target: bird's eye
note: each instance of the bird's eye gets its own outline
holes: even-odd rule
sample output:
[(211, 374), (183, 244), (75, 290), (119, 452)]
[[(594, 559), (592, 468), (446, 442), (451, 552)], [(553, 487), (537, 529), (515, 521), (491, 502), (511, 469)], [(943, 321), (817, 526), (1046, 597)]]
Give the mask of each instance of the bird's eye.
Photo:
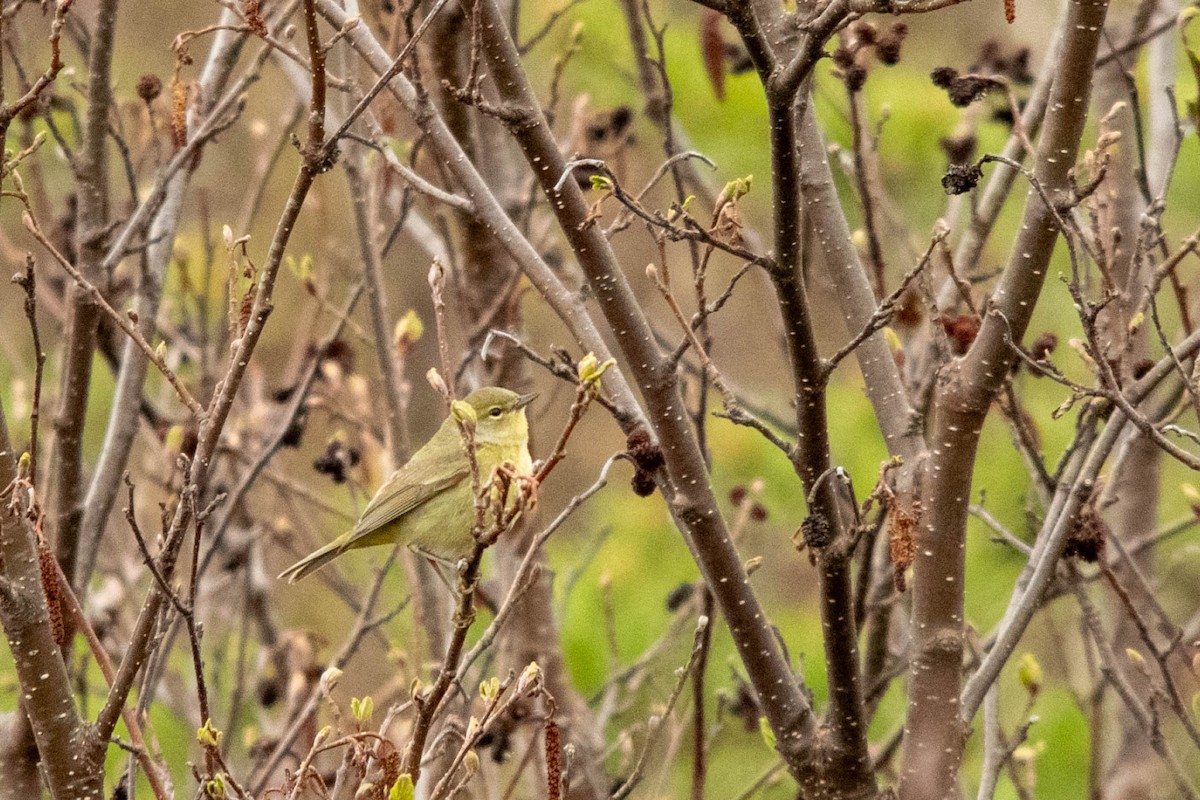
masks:
[(501, 408), (497, 407), (493, 407), (489, 412), (489, 415), (494, 418), (501, 416), (502, 412)]

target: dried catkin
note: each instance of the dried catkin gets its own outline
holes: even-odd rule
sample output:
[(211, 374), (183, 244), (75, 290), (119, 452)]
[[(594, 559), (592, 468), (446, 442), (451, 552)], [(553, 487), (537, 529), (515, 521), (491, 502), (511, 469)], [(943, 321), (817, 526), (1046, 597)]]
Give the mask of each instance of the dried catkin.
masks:
[(558, 724), (552, 719), (547, 719), (545, 723), (545, 756), (547, 768), (548, 790), (547, 800), (561, 800), (561, 756)]
[(172, 107), (171, 124), (173, 144), (177, 150), (185, 148), (187, 142), (187, 98), (188, 92), (186, 83), (180, 77), (177, 70), (172, 81)]
[(912, 563), (916, 552), (916, 530), (920, 516), (920, 504), (914, 503), (911, 511), (894, 504), (890, 511), (887, 530), (888, 534), (890, 557), (893, 567), (893, 581), (897, 592), (905, 592), (905, 572)]
[(41, 581), (47, 603), (49, 619), (55, 642), (61, 647), (66, 643), (66, 634), (61, 605), (60, 591), (58, 582), (57, 567), (54, 556), (47, 545), (43, 542), (38, 542), (38, 555)]
[(264, 38), (270, 34), (265, 21), (262, 16), (260, 4), (259, 0), (246, 0), (245, 7), (245, 16), (248, 27), (251, 33)]

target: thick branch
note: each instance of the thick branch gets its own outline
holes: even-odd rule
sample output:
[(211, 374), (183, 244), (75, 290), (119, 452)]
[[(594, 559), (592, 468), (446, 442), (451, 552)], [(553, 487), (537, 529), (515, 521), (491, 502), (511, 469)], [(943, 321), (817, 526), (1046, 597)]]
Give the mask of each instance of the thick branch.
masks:
[(21, 491), (16, 482), (17, 466), (3, 409), (0, 405), (0, 619), (11, 650), (17, 679), (25, 695), (21, 713), (28, 716), (41, 758), (42, 771), (51, 792), (56, 798), (99, 796), (103, 789), (103, 761), (87, 757), (77, 758), (82, 747), (92, 741), (82, 724), (75, 707), (70, 680), (53, 632), (43, 588), (34, 531), (21, 513), (22, 504), (14, 502), (13, 491)]
[[(937, 390), (933, 434), (931, 474), (938, 476), (926, 500), (927, 512), (918, 536), (913, 593), (913, 656), (909, 689), (908, 724), (900, 787), (901, 800), (946, 796), (956, 785), (964, 738), (958, 703), (963, 643), (964, 544), (974, 458), (983, 421), (1015, 358), (1007, 339), (1020, 342), (1036, 305), (1059, 231), (1051, 210), (1032, 189), (1027, 195), (1024, 218), (1009, 262), (992, 296), (981, 331), (967, 355), (946, 367)], [(1087, 114), (1092, 68), (1107, 13), (1107, 0), (1071, 0), (1067, 31), (1034, 169), (1039, 182), (1053, 196), (1066, 190)]]
[(664, 370), (665, 360), (655, 343), (654, 335), (609, 245), (598, 226), (585, 224), (589, 209), (576, 183), (555, 185), (567, 166), (522, 68), (516, 46), (508, 34), (501, 11), (493, 0), (480, 0), (484, 34), (483, 49), (502, 99), (511, 109), (510, 128), (537, 177), (565, 235), (590, 282), (622, 352), (647, 402), (651, 424), (661, 444), (670, 482), (668, 500), (729, 625), (740, 654), (778, 739), (779, 747), (795, 770), (801, 771), (814, 723), (811, 708), (782, 654), (774, 634), (746, 580), (745, 574), (707, 479), (705, 462), (698, 446), (673, 373)]
[[(60, 404), (55, 420), (56, 435), (51, 465), (51, 473), (55, 492), (57, 555), (66, 575), (73, 575), (82, 516), (83, 483), (82, 442), (96, 338), (101, 312), (93, 299), (78, 285), (69, 292), (72, 299), (65, 360), (60, 387)], [(111, 71), (118, 1), (104, 0), (98, 4), (96, 25), (92, 35), (88, 61), (87, 110), (75, 163), (78, 216), (76, 232), (79, 271), (87, 280), (95, 282), (100, 275), (99, 266), (106, 252), (103, 231), (108, 219), (108, 118), (112, 104)]]

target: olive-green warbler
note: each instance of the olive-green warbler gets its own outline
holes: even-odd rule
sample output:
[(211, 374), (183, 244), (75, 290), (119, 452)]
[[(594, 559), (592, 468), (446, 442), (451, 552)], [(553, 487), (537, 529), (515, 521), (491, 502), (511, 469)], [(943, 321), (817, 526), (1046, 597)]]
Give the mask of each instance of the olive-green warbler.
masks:
[[(432, 438), (384, 482), (367, 506), (354, 528), (288, 568), (279, 577), (295, 582), (348, 550), (399, 542), (439, 558), (453, 560), (469, 555), (474, 544), (471, 531), (476, 518), (469, 462), (460, 431), (453, 415), (446, 419)], [(532, 474), (532, 462), (528, 448), (528, 425), (525, 409), (536, 395), (521, 395), (500, 387), (485, 387), (469, 394), (463, 401), (474, 411), (476, 452), (480, 478), (486, 482), (493, 469), (509, 461), (519, 476)]]

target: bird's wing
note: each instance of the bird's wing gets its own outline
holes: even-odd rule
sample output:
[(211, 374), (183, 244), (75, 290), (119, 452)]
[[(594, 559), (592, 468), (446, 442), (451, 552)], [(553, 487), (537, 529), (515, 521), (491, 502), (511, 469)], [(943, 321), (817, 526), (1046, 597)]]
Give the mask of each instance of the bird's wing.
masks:
[[(395, 521), (440, 493), (458, 484), (470, 475), (469, 465), (460, 448), (453, 448), (443, 455), (430, 457), (426, 452), (419, 452), (384, 483), (371, 500), (351, 533), (351, 540), (373, 532)], [(415, 478), (418, 473), (436, 477)]]

